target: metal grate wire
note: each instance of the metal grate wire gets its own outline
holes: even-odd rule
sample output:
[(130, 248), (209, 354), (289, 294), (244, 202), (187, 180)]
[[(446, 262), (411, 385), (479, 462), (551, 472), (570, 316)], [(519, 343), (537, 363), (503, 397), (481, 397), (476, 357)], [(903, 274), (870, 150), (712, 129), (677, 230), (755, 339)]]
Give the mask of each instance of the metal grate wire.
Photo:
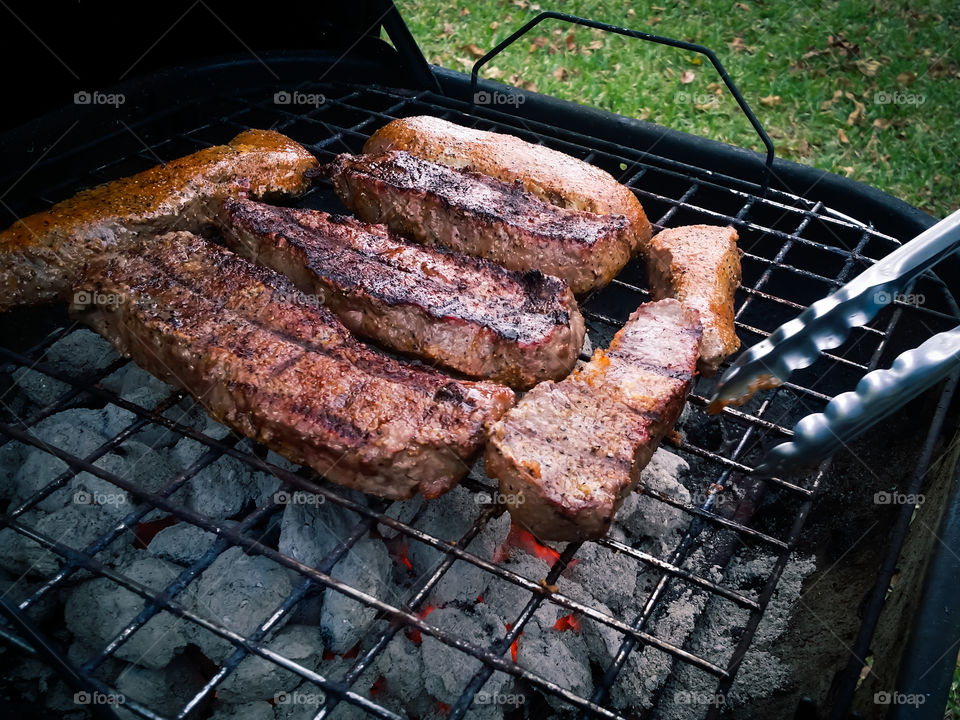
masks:
[[(183, 718), (199, 711), (246, 655), (255, 655), (282, 666), (321, 689), (328, 696), (315, 718), (326, 718), (344, 701), (380, 718), (399, 716), (357, 688), (357, 683), (398, 631), (414, 628), (482, 662), (448, 712), (449, 718), (463, 718), (492, 672), (504, 672), (561, 699), (586, 716), (620, 718), (609, 705), (609, 691), (632, 653), (648, 646), (715, 677), (717, 693), (727, 694), (829, 468), (827, 463), (803, 482), (769, 479), (758, 490), (780, 492), (794, 510), (788, 532), (779, 535), (717, 511), (715, 497), (733, 482), (743, 483), (764, 445), (792, 435), (783, 418), (783, 396), (808, 412), (820, 410), (832, 395), (831, 377), (875, 369), (905, 313), (937, 329), (960, 314), (942, 283), (927, 277), (922, 282), (946, 298), (941, 308), (898, 305), (815, 366), (816, 370), (742, 408), (727, 408), (720, 417), (730, 440), (721, 453), (680, 437), (670, 442), (677, 451), (700, 458), (716, 471), (701, 482), (711, 490), (703, 504), (693, 504), (646, 489), (647, 494), (689, 515), (689, 527), (672, 552), (662, 558), (609, 538), (597, 542), (656, 573), (656, 583), (636, 617), (620, 619), (550, 588), (581, 549), (578, 542), (566, 546), (542, 583), (526, 578), (470, 552), (466, 547), (502, 509), (488, 504), (461, 538), (435, 537), (387, 515), (383, 501), (367, 507), (306, 472), (290, 472), (238, 447), (235, 436), (219, 441), (162, 414), (186, 395), (177, 391), (150, 409), (130, 402), (97, 384), (124, 364), (122, 360), (92, 374), (75, 378), (43, 361), (46, 351), (73, 328), (62, 316), (42, 342), (23, 351), (0, 346), (4, 374), (26, 366), (70, 385), (69, 391), (28, 418), (0, 423), (0, 445), (13, 440), (41, 448), (70, 466), (37, 493), (2, 513), (2, 524), (63, 558), (60, 569), (16, 605), (25, 614), (81, 571), (106, 578), (142, 597), (147, 604), (110, 642), (76, 668), (92, 690), (113, 692), (94, 672), (158, 612), (170, 613), (229, 641), (236, 648), (176, 715)], [(228, 138), (251, 126), (271, 126), (308, 146), (322, 162), (343, 151), (357, 152), (369, 133), (394, 118), (424, 113), (481, 128), (511, 132), (590, 161), (624, 179), (641, 200), (657, 228), (694, 222), (734, 225), (744, 252), (744, 286), (738, 293), (736, 322), (745, 347), (766, 336), (781, 322), (894, 248), (897, 240), (815, 202), (774, 190), (760, 197), (757, 185), (595, 138), (425, 92), (413, 93), (375, 86), (305, 83), (291, 89), (324, 94), (326, 103), (303, 114), (257, 97), (219, 96), (210, 102), (233, 109), (203, 126), (177, 126), (175, 110), (130, 124), (152, 147), (138, 151), (119, 141), (123, 130), (108, 135), (93, 151), (103, 161), (96, 169), (38, 192), (47, 205), (87, 186), (154, 165), (154, 153), (165, 160)], [(229, 526), (170, 498), (196, 475), (225, 454), (279, 478), (285, 490), (307, 490), (361, 516), (359, 523), (319, 565), (311, 568), (259, 541), (261, 529), (284, 508), (274, 497)], [(271, 651), (263, 639), (318, 587), (341, 593), (375, 609), (390, 623), (374, 632), (343, 677), (331, 678)], [(585, 698), (510, 660), (509, 649), (542, 603), (551, 603), (613, 629), (621, 639), (620, 649)], [(297, 572), (301, 582), (251, 633), (243, 635), (184, 606), (177, 598), (227, 549), (235, 545)], [(420, 614), (432, 590), (455, 562), (466, 562), (529, 592), (529, 600), (505, 634), (485, 647), (470, 642), (431, 624)], [(159, 593), (98, 562), (97, 554), (136, 527), (153, 508), (217, 534), (214, 544)], [(137, 497), (144, 504), (84, 548), (67, 547), (24, 523), (24, 514), (81, 472), (92, 473)], [(390, 603), (330, 576), (337, 562), (378, 524), (390, 527), (411, 541), (437, 548), (443, 557), (433, 571), (413, 584), (404, 602)], [(696, 588), (749, 611), (749, 618), (728, 662), (722, 665), (652, 634), (648, 627), (676, 587)], [(152, 423), (207, 446), (203, 455), (156, 493), (96, 466), (94, 462)], [(30, 432), (38, 422), (66, 408), (84, 393), (133, 413), (135, 421), (83, 458), (45, 444)], [(733, 536), (764, 547), (777, 558), (759, 593), (751, 597), (684, 566), (692, 549), (706, 536)], [(595, 343), (619, 328), (629, 311), (650, 297), (637, 270), (629, 268), (610, 285), (581, 304)], [(689, 401), (695, 412), (702, 412), (710, 386), (702, 379)], [(124, 707), (144, 718), (158, 718), (162, 715), (133, 698)], [(0, 635), (21, 648), (31, 646), (7, 624)], [(308, 205), (329, 189), (317, 185), (300, 203)], [(71, 152), (46, 160), (68, 166)], [(712, 706), (707, 717), (717, 717), (721, 709)], [(468, 489), (484, 489), (468, 478)]]

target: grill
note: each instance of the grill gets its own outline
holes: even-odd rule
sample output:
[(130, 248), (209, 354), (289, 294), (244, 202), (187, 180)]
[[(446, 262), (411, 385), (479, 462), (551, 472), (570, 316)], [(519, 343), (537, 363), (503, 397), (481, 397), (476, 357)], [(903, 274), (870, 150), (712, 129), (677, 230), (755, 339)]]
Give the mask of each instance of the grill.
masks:
[[(926, 302), (897, 301), (835, 351), (773, 392), (710, 419), (703, 413), (711, 382), (701, 377), (694, 392), (686, 432), (664, 443), (697, 468), (690, 502), (648, 487), (642, 492), (683, 514), (686, 529), (669, 552), (651, 553), (614, 538), (564, 545), (544, 578), (527, 577), (471, 550), (471, 543), (504, 509), (494, 501), (482, 503), (469, 529), (458, 537), (436, 536), (421, 529), (422, 514), (398, 520), (383, 501), (365, 501), (304, 471), (285, 469), (232, 437), (217, 439), (169, 415), (186, 394), (174, 390), (157, 405), (140, 406), (100, 383), (127, 363), (122, 358), (92, 372), (74, 374), (46, 361), (49, 348), (76, 331), (61, 309), (19, 310), (2, 317), (2, 388), (9, 397), (16, 368), (28, 367), (70, 388), (22, 419), (4, 402), (0, 438), (38, 448), (68, 464), (68, 469), (44, 479), (35, 492), (6, 505), (3, 526), (56, 555), (59, 567), (22, 594), (7, 592), (0, 635), (15, 653), (39, 657), (54, 667), (74, 691), (107, 696), (118, 691), (98, 671), (156, 615), (171, 615), (227, 641), (232, 647), (222, 663), (202, 663), (202, 686), (173, 714), (177, 717), (208, 717), (219, 686), (250, 655), (290, 671), (326, 694), (313, 713), (317, 718), (346, 716), (346, 705), (380, 718), (404, 717), (379, 701), (365, 677), (396, 635), (418, 630), (479, 667), (463, 674), (456, 700), (441, 709), (452, 719), (477, 711), (476, 696), (494, 672), (510, 676), (533, 697), (550, 696), (571, 714), (595, 717), (660, 717), (658, 707), (683, 687), (670, 680), (651, 690), (642, 710), (625, 715), (611, 704), (611, 689), (635, 653), (656, 652), (669, 663), (669, 679), (689, 670), (701, 678), (706, 697), (696, 710), (704, 717), (719, 717), (791, 555), (802, 542), (812, 507), (854, 460), (829, 461), (805, 478), (757, 481), (747, 476), (765, 448), (790, 436), (790, 427), (800, 416), (821, 410), (834, 394), (920, 339), (955, 325), (960, 310), (942, 279), (928, 274), (909, 290)], [(343, 151), (359, 152), (366, 136), (393, 118), (427, 113), (479, 128), (508, 132), (565, 152), (606, 169), (636, 192), (656, 228), (701, 222), (733, 225), (740, 235), (745, 279), (737, 297), (737, 330), (747, 347), (919, 231), (930, 219), (877, 193), (830, 175), (810, 184), (810, 171), (775, 162), (768, 188), (761, 161), (746, 153), (510, 88), (524, 103), (506, 107), (474, 105), (468, 77), (437, 68), (424, 88), (420, 60), (391, 19), (395, 43), (406, 55), (410, 81), (384, 84), (385, 70), (370, 72), (370, 59), (351, 55), (335, 64), (324, 54), (266, 57), (282, 69), (283, 83), (267, 80), (250, 59), (191, 67), (178, 74), (180, 100), (169, 104), (171, 79), (162, 73), (131, 84), (123, 120), (94, 107), (87, 115), (70, 110), (33, 127), (50, 143), (73, 121), (81, 141), (54, 142), (36, 163), (12, 164), (4, 203), (16, 216), (32, 212), (87, 186), (120, 177), (228, 138), (249, 127), (273, 127), (309, 147), (322, 162)], [(272, 650), (266, 639), (323, 588), (373, 608), (378, 615), (343, 675), (333, 677)], [(612, 631), (618, 646), (609, 664), (594, 668), (588, 692), (575, 692), (510, 657), (528, 624), (542, 606), (551, 604)], [(227, 551), (234, 546), (293, 572), (292, 590), (248, 632), (238, 632), (226, 618), (213, 619), (183, 603), (184, 592)], [(68, 658), (53, 629), (31, 618), (67, 586), (87, 577), (104, 578), (146, 601), (113, 638), (82, 659)], [(427, 612), (431, 593), (450, 569), (463, 563), (526, 593), (526, 602), (502, 634), (482, 644), (433, 624)], [(101, 479), (137, 498), (137, 507), (86, 546), (72, 546), (37, 528), (29, 514), (81, 472)], [(439, 550), (442, 559), (429, 573), (409, 583), (404, 597), (384, 598), (337, 578), (332, 571), (360, 540), (387, 529), (406, 541)], [(151, 527), (161, 523), (188, 523), (217, 535), (160, 591), (98, 559), (105, 549)], [(563, 592), (563, 574), (592, 543), (646, 571), (653, 580), (637, 611), (625, 617)], [(847, 716), (909, 531), (912, 504), (889, 516), (889, 537), (874, 585), (860, 611), (860, 629), (829, 696), (834, 717)], [(281, 490), (226, 523), (178, 500), (178, 492), (225, 455), (281, 480)], [(312, 567), (277, 549), (276, 533), (289, 493), (302, 489), (360, 518), (332, 551)], [(145, 429), (159, 427), (202, 444), (203, 454), (160, 489), (106, 470), (97, 462)], [(653, 629), (669, 604), (685, 592), (745, 613), (717, 653), (670, 641)], [(908, 409), (901, 421), (916, 451), (895, 461), (911, 468), (903, 493), (921, 493), (949, 422), (956, 377)], [(38, 439), (30, 429), (76, 403), (131, 412), (133, 420), (85, 455)], [(641, 266), (634, 261), (608, 286), (581, 303), (593, 347), (604, 346), (637, 305), (649, 299)], [(766, 573), (749, 592), (730, 583), (724, 572), (744, 547), (772, 558)], [(338, 207), (331, 189), (318, 184), (297, 205), (329, 210)], [(123, 710), (148, 719), (167, 715), (148, 701), (127, 696)], [(275, 91), (323, 98), (313, 106), (276, 103)], [(495, 487), (480, 474), (471, 474), (464, 486), (495, 499)], [(550, 711), (534, 704), (513, 709), (517, 717)], [(799, 716), (815, 717), (814, 704), (796, 699)], [(109, 717), (111, 707), (92, 705), (92, 711)], [(505, 87), (481, 82), (491, 92), (506, 92)], [(694, 623), (708, 623), (702, 611)]]

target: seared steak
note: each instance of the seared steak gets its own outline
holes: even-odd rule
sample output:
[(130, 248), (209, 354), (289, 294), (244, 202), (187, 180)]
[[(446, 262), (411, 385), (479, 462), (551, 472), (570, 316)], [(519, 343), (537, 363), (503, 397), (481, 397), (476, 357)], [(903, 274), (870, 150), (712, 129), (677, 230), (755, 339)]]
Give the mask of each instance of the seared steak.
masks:
[(614, 338), (608, 350), (598, 349), (590, 361), (560, 383), (546, 382), (539, 384), (499, 421), (492, 426), (486, 453), (486, 473), (496, 478), (515, 522), (542, 539), (579, 540), (604, 536), (621, 502), (637, 483), (640, 472), (677, 419), (692, 386), (701, 329), (695, 312), (670, 299), (641, 305)]
[(740, 253), (736, 243), (738, 238), (736, 230), (731, 227), (697, 225), (665, 229), (650, 241), (647, 263), (650, 286), (655, 299), (672, 297), (699, 313), (703, 329), (698, 367), (705, 376), (715, 374), (723, 360), (738, 349), (740, 344), (735, 332), (734, 315), (735, 292), (741, 281)]
[(487, 378), (525, 389), (542, 380), (563, 378), (572, 370), (583, 342), (585, 324), (570, 290), (561, 280), (536, 271), (512, 272), (489, 261), (405, 242), (380, 225), (368, 225), (352, 218), (316, 211), (279, 208), (243, 199), (226, 199), (219, 217), (228, 244), (240, 254), (286, 275), (304, 292), (319, 298), (351, 331), (374, 340), (391, 349), (436, 362), (474, 377)]
[(216, 209), (210, 205), (228, 196), (248, 195), (263, 197), (301, 194), (310, 185), (303, 172), (318, 165), (315, 158), (300, 145), (274, 131), (252, 130), (237, 135), (228, 145), (210, 147), (152, 169), (84, 191), (42, 212), (18, 221), (0, 235), (0, 312), (14, 306), (68, 299), (74, 278), (88, 260), (132, 241), (144, 233), (157, 233), (173, 230), (199, 231)]
[(547, 203), (523, 189), (519, 183), (509, 183), (474, 172), (446, 167), (403, 152), (389, 152), (377, 155), (340, 155), (326, 167), (341, 200), (367, 222), (383, 222), (394, 230), (426, 244), (444, 246), (460, 252), (490, 259), (512, 270), (538, 270), (565, 280), (576, 295), (606, 285), (631, 257), (633, 237), (627, 219), (621, 215), (598, 215), (584, 211), (563, 209)]
[(468, 470), (468, 463), (485, 439), (485, 424), (499, 417), (515, 400), (512, 391), (501, 385), (454, 380), (435, 371), (414, 367), (375, 353), (357, 341), (325, 307), (313, 304), (283, 277), (190, 234), (179, 232), (156, 237), (129, 251), (90, 262), (79, 282), (73, 312), (148, 371), (189, 391), (216, 420), (343, 485), (391, 498), (410, 498), (417, 490), (431, 498), (451, 489)]
[(549, 203), (565, 208), (601, 214), (622, 214), (628, 218), (632, 230), (634, 251), (643, 250), (652, 233), (651, 226), (638, 199), (630, 190), (601, 169), (558, 151), (524, 141), (514, 136), (464, 127), (430, 115), (395, 119), (374, 133), (363, 147), (365, 153), (380, 153), (393, 150), (402, 150), (421, 158), (453, 167), (468, 169), (511, 183), (519, 181), (525, 189)]

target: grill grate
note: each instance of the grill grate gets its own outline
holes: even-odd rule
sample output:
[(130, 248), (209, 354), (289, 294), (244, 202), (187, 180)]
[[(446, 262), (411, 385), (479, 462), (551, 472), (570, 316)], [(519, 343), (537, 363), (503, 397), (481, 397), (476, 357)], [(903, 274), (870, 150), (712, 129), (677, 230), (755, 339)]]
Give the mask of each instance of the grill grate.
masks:
[[(718, 450), (695, 438), (672, 438), (673, 449), (702, 461), (704, 502), (686, 502), (648, 489), (649, 495), (686, 513), (690, 524), (674, 550), (662, 558), (607, 537), (597, 544), (657, 573), (656, 583), (636, 617), (620, 618), (550, 588), (581, 549), (578, 542), (566, 546), (542, 583), (481, 558), (466, 548), (501, 508), (487, 504), (462, 538), (435, 537), (385, 514), (386, 503), (359, 504), (337, 487), (318, 484), (308, 472), (292, 472), (266, 462), (262, 454), (237, 448), (235, 437), (218, 440), (163, 415), (186, 395), (176, 391), (154, 407), (140, 407), (97, 384), (125, 363), (121, 360), (87, 376), (73, 377), (44, 361), (45, 352), (74, 328), (61, 313), (51, 317), (52, 330), (40, 343), (21, 351), (0, 346), (4, 374), (26, 366), (71, 386), (61, 397), (24, 420), (9, 416), (0, 426), (0, 446), (12, 440), (43, 449), (70, 467), (31, 497), (5, 509), (2, 524), (61, 557), (61, 568), (18, 603), (11, 620), (0, 632), (10, 643), (39, 650), (37, 639), (15, 622), (81, 571), (104, 577), (144, 598), (145, 607), (116, 637), (76, 668), (85, 686), (107, 694), (114, 690), (96, 676), (96, 670), (157, 613), (168, 612), (231, 642), (235, 649), (178, 714), (184, 718), (211, 700), (218, 684), (250, 653), (280, 665), (320, 688), (328, 695), (316, 718), (325, 718), (343, 701), (383, 718), (399, 717), (355, 686), (398, 631), (414, 628), (482, 662), (448, 713), (461, 719), (494, 671), (511, 674), (589, 716), (620, 718), (608, 705), (608, 692), (633, 651), (646, 646), (666, 654), (674, 666), (687, 665), (713, 676), (717, 695), (727, 694), (829, 468), (829, 462), (801, 482), (773, 479), (754, 484), (745, 477), (765, 446), (791, 436), (790, 425), (802, 415), (820, 410), (838, 389), (847, 388), (890, 353), (904, 317), (932, 333), (953, 325), (960, 313), (948, 291), (934, 275), (918, 281), (929, 302), (921, 307), (897, 302), (843, 346), (783, 386), (739, 408), (728, 408), (716, 422), (726, 438)], [(121, 128), (93, 146), (47, 159), (36, 169), (41, 183), (52, 164), (97, 168), (91, 173), (38, 188), (28, 176), (7, 202), (21, 213), (35, 210), (28, 198), (39, 196), (46, 205), (86, 186), (120, 177), (228, 138), (247, 127), (272, 127), (307, 145), (323, 161), (342, 151), (358, 152), (369, 133), (395, 117), (427, 113), (483, 129), (506, 131), (568, 153), (606, 169), (633, 188), (657, 228), (700, 222), (734, 225), (740, 234), (745, 281), (737, 297), (736, 327), (745, 347), (765, 337), (778, 325), (894, 248), (898, 241), (818, 203), (772, 189), (762, 196), (755, 184), (551, 126), (433, 94), (333, 83), (303, 83), (289, 90), (324, 94), (324, 104), (300, 113), (271, 102), (271, 94), (211, 97), (208, 104), (224, 113), (213, 123), (192, 125), (197, 113), (173, 110), (130, 125), (132, 132), (151, 147), (143, 149)], [(175, 492), (224, 455), (279, 477), (285, 490), (309, 490), (362, 518), (349, 534), (317, 567), (308, 567), (260, 541), (264, 528), (284, 510), (276, 496), (229, 527), (172, 499)], [(375, 608), (387, 621), (341, 679), (327, 677), (271, 651), (263, 641), (302, 600), (323, 586)], [(582, 697), (511, 661), (509, 649), (542, 603), (553, 603), (614, 630), (622, 643), (613, 662), (599, 673), (591, 695)], [(238, 546), (296, 572), (300, 580), (292, 592), (248, 635), (196, 613), (177, 600), (185, 589), (231, 546)], [(420, 614), (431, 591), (455, 562), (466, 562), (529, 593), (529, 600), (505, 634), (487, 646), (473, 644), (432, 624)], [(218, 535), (211, 547), (159, 593), (97, 561), (97, 554), (135, 527), (155, 508)], [(84, 471), (124, 489), (144, 503), (85, 548), (68, 547), (30, 526), (23, 515)], [(389, 526), (409, 540), (439, 549), (444, 558), (430, 574), (416, 582), (402, 602), (390, 603), (330, 576), (334, 565), (377, 525)], [(656, 636), (649, 628), (666, 601), (682, 588), (695, 588), (749, 611), (748, 619), (725, 665)], [(93, 463), (151, 424), (203, 443), (206, 453), (154, 493)], [(128, 411), (136, 417), (126, 428), (83, 458), (45, 444), (30, 432), (37, 423), (74, 403), (83, 393)], [(777, 558), (762, 587), (752, 597), (710, 578), (689, 557), (708, 538), (718, 542), (734, 538), (772, 552)], [(602, 346), (638, 304), (649, 299), (640, 267), (632, 262), (611, 285), (582, 302), (593, 346)], [(775, 491), (790, 512), (787, 533), (718, 510), (717, 497), (734, 483), (756, 495)], [(330, 189), (318, 185), (299, 202), (306, 207), (329, 203)], [(689, 404), (701, 414), (711, 385), (701, 378)], [(157, 710), (129, 699), (124, 707), (146, 718), (161, 717)], [(468, 490), (491, 490), (468, 477)]]

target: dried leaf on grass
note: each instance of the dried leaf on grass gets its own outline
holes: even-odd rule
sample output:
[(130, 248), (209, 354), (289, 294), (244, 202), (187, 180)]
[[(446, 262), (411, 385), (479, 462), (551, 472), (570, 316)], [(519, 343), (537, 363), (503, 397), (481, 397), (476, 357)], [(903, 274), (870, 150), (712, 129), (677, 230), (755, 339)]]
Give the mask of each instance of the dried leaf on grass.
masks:
[(695, 78), (695, 72), (691, 70), (684, 70), (681, 74), (680, 79), (682, 84), (689, 84), (693, 82)]
[(781, 103), (782, 99), (781, 96), (772, 94), (767, 96), (760, 98), (760, 104), (766, 107), (773, 107)]
[(846, 91), (843, 95), (854, 103), (854, 109), (848, 116), (847, 121), (847, 125), (850, 126), (860, 122), (863, 118), (866, 109), (864, 103), (857, 100), (853, 93)]
[(875, 77), (882, 65), (878, 60), (872, 59), (860, 59), (855, 62), (855, 64), (863, 75), (870, 77)]

